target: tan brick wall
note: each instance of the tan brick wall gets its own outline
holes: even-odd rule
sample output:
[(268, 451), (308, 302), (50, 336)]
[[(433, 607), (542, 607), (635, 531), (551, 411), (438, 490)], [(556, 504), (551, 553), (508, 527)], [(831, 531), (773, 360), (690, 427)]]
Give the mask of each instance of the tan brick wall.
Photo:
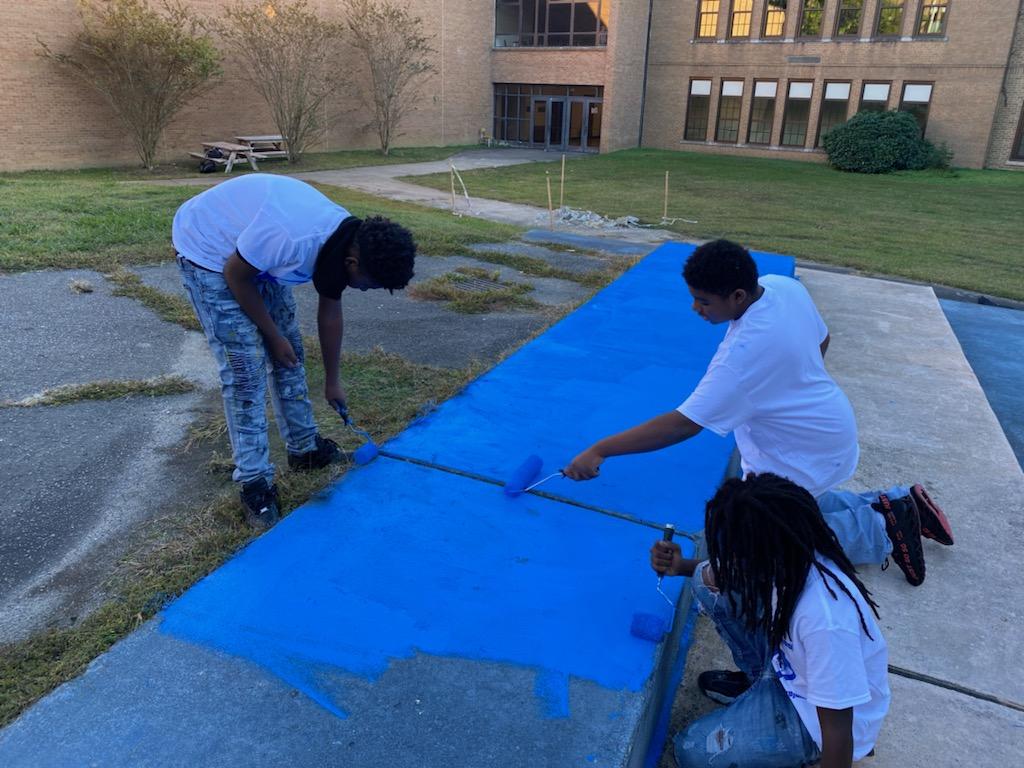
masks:
[(1013, 46), (1010, 57), (1005, 80), (1001, 85), (986, 163), (988, 166), (1018, 170), (1024, 170), (1024, 161), (1011, 159), (1013, 144), (1017, 138), (1024, 122), (1024, 3), (1022, 3), (1018, 14)]
[[(56, 52), (67, 50), (80, 22), (74, 0), (34, 0), (6, 5), (0, 32), (0, 171), (133, 164), (138, 162), (129, 140), (110, 107), (94, 91), (62, 69), (37, 55), (39, 36)], [(397, 145), (434, 145), (474, 142), (481, 127), (489, 127), (491, 117), (490, 48), (493, 37), (493, 2), (460, 3), (453, 0), (408, 0), (412, 9), (424, 18), (427, 31), (434, 36), (436, 72), (421, 87), (422, 98), (415, 113), (408, 119)], [(161, 147), (161, 160), (183, 159), (189, 150), (198, 150), (202, 140), (228, 139), (239, 133), (276, 132), (267, 107), (243, 80), (237, 62), (226, 60), (224, 76), (211, 91), (185, 108), (170, 125)], [(368, 113), (345, 93), (331, 104), (331, 126), (318, 147), (324, 149), (364, 148), (376, 146), (374, 135), (364, 129)], [(326, 17), (341, 18), (342, 4), (339, 0), (314, 0), (311, 4)], [(190, 5), (203, 14), (216, 15), (229, 0), (191, 0)], [(355, 74), (361, 71), (349, 52), (339, 55), (339, 67)]]
[[(652, 48), (644, 142), (648, 147), (685, 148), (682, 138), (688, 86), (691, 76), (713, 79), (709, 135), (713, 135), (722, 78), (744, 80), (744, 108), (741, 117), (741, 142), (745, 138), (754, 79), (776, 79), (780, 83), (773, 140), (778, 142), (784, 102), (784, 86), (789, 79), (814, 81), (808, 144), (814, 143), (825, 80), (851, 80), (851, 110), (857, 105), (863, 80), (892, 81), (890, 108), (897, 107), (904, 82), (934, 82), (926, 136), (933, 141), (948, 144), (958, 165), (977, 167), (983, 165), (1019, 0), (1000, 0), (983, 4), (974, 0), (951, 0), (946, 36), (943, 40), (912, 39), (919, 3), (908, 0), (902, 40), (881, 42), (867, 39), (877, 13), (878, 0), (866, 0), (860, 40), (801, 41), (795, 38), (798, 19), (799, 0), (791, 0), (783, 42), (727, 40), (729, 0), (722, 1), (716, 42), (695, 42), (697, 0), (655, 0)], [(766, 0), (755, 0), (751, 38), (758, 39)], [(823, 26), (826, 35), (832, 35), (838, 3), (828, 0)], [(722, 144), (721, 151), (761, 154), (762, 150)], [(820, 153), (786, 150), (772, 155), (801, 158)], [(795, 56), (820, 58), (818, 63), (799, 64), (789, 59)]]
[(603, 122), (602, 151), (612, 151), (638, 146), (643, 96), (644, 70), (648, 22), (649, 0), (617, 0), (612, 7), (609, 22), (608, 54)]

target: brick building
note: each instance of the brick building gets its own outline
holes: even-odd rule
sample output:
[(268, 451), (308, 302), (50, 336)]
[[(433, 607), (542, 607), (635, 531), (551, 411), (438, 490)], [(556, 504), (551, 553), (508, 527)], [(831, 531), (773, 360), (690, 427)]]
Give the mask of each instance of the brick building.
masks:
[[(821, 160), (820, 135), (858, 110), (903, 108), (915, 114), (927, 138), (950, 146), (957, 166), (1024, 168), (1024, 4), (1017, 0), (698, 0), (407, 0), (434, 39), (436, 72), (425, 82), (418, 110), (405, 123), (401, 145), (472, 143), (484, 132), (501, 141), (568, 151), (605, 151), (642, 146)], [(134, 154), (114, 116), (94, 93), (36, 53), (39, 37), (55, 50), (63, 50), (80, 24), (73, 0), (27, 0), (7, 6), (0, 27), (0, 170), (133, 163)], [(179, 159), (203, 141), (274, 130), (266, 108), (244, 83), (235, 63), (228, 60), (221, 83), (178, 115), (165, 137), (163, 156)], [(331, 106), (333, 116), (323, 149), (373, 147), (373, 137), (362, 127), (367, 120), (345, 93)], [(309, 0), (323, 16), (341, 18), (339, 0)], [(189, 0), (202, 13), (216, 16), (228, 0)], [(341, 49), (338, 65), (359, 77), (359, 64)]]

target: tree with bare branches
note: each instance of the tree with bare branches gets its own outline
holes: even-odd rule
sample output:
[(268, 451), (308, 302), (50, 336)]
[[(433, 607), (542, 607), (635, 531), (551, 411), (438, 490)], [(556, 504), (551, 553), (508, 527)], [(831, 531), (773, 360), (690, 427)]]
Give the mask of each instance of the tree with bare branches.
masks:
[(344, 28), (341, 24), (322, 19), (304, 0), (239, 3), (229, 8), (220, 29), (224, 41), (242, 62), (244, 75), (269, 106), (279, 134), (285, 139), (289, 162), (296, 162), (301, 155), (325, 130), (327, 123), (326, 111), (329, 100), (344, 84), (338, 59)]
[(40, 39), (41, 55), (70, 70), (106, 99), (127, 129), (141, 161), (147, 169), (153, 169), (158, 147), (164, 131), (176, 113), (188, 102), (202, 93), (220, 72), (220, 54), (204, 29), (202, 20), (191, 10), (176, 0), (163, 0), (158, 11), (145, 0), (77, 0), (84, 28), (75, 36), (70, 53), (55, 53)]
[(417, 87), (429, 73), (435, 70), (431, 59), (435, 52), (423, 30), (423, 21), (396, 0), (346, 0), (349, 40), (366, 64), (369, 77), (354, 82), (357, 93), (373, 115), (368, 125), (377, 135), (382, 153), (387, 156), (394, 140), (401, 136), (400, 129), (404, 118), (414, 109), (421, 95)]

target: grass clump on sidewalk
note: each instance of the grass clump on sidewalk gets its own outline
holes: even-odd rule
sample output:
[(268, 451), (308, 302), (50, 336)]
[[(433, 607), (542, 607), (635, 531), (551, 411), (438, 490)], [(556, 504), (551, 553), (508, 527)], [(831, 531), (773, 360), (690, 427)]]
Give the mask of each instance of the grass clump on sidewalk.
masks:
[(104, 380), (83, 384), (68, 385), (45, 390), (39, 393), (20, 400), (0, 402), (0, 407), (28, 407), (65, 405), (85, 401), (96, 401), (115, 400), (135, 396), (159, 397), (189, 393), (196, 389), (195, 385), (186, 378), (176, 375), (169, 375), (140, 380)]
[(475, 314), (514, 309), (536, 309), (540, 304), (526, 295), (534, 289), (531, 285), (500, 280), (499, 272), (470, 267), (459, 267), (454, 271), (431, 279), (413, 286), (409, 289), (410, 295), (420, 299), (447, 302), (447, 306), (454, 311), (469, 314)]
[[(72, 627), (47, 631), (22, 642), (0, 647), (0, 727), (8, 723), (50, 690), (80, 674), (92, 660), (158, 612), (163, 606), (220, 565), (254, 537), (242, 522), (236, 488), (225, 479), (221, 493), (202, 508), (172, 508), (156, 523), (146, 544), (125, 556), (117, 573), (109, 580), (108, 601)], [(424, 411), (453, 395), (480, 371), (477, 367), (451, 370), (412, 364), (397, 356), (378, 352), (346, 355), (342, 373), (355, 417), (378, 441), (387, 440)], [(337, 465), (311, 473), (282, 472), (277, 478), (283, 512), (291, 512), (344, 473), (348, 467)], [(310, 390), (321, 431), (350, 450), (358, 444), (349, 430), (343, 428), (336, 414), (316, 395), (323, 390), (323, 371), (318, 361), (307, 359)], [(188, 450), (201, 450), (195, 436), (207, 434), (206, 450), (223, 449), (227, 439), (217, 424), (195, 432)], [(284, 447), (272, 441), (273, 451), (281, 457)], [(279, 468), (288, 464), (278, 459)]]

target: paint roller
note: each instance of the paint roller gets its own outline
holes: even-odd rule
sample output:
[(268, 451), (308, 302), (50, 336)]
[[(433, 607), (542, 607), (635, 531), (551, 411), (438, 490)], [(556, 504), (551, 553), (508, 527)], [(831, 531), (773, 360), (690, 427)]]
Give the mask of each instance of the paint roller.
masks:
[(543, 464), (542, 459), (536, 455), (530, 455), (523, 463), (519, 465), (509, 477), (504, 486), (504, 493), (510, 497), (517, 497), (537, 487), (555, 477), (564, 476), (564, 472), (560, 470), (540, 480), (536, 479), (542, 473)]
[(345, 404), (332, 401), (332, 405), (342, 419), (345, 425), (355, 434), (367, 441), (353, 452), (353, 460), (356, 465), (364, 465), (376, 458), (379, 453), (378, 447), (368, 432), (358, 427), (352, 420), (349, 415), (348, 410)]
[[(671, 625), (671, 616), (667, 622), (663, 615), (640, 612), (633, 615), (630, 630), (632, 635), (641, 639), (656, 643), (660, 642)], [(670, 607), (674, 608), (674, 602), (662, 591), (663, 574), (659, 574), (657, 581), (657, 590), (668, 603)], [(675, 531), (674, 525), (666, 523), (663, 535), (663, 541), (670, 542), (673, 538)]]

